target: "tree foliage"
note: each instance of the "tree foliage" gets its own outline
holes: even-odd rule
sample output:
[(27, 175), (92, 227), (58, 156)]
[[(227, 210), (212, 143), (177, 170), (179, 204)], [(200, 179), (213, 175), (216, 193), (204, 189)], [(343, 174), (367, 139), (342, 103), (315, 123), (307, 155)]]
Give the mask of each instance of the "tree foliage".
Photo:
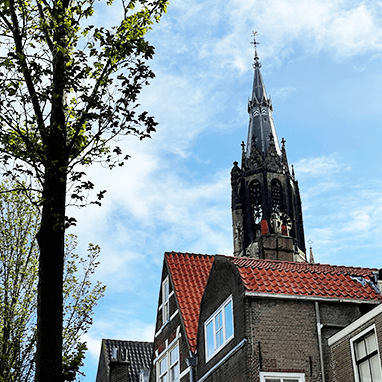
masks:
[[(70, 202), (85, 206), (87, 192), (94, 187), (92, 181), (86, 178), (86, 167), (100, 161), (111, 169), (129, 157), (116, 144), (120, 136), (133, 135), (142, 139), (149, 136), (155, 130), (156, 122), (146, 111), (138, 112), (138, 96), (141, 90), (154, 76), (146, 62), (153, 57), (154, 49), (145, 39), (145, 35), (166, 9), (166, 0), (122, 0), (118, 2), (120, 18), (116, 25), (109, 28), (91, 23), (95, 11), (102, 9), (102, 16), (107, 18), (107, 6), (112, 6), (113, 0), (106, 0), (106, 4), (92, 0), (2, 0), (0, 5), (0, 161), (6, 170), (2, 173), (17, 182), (24, 176), (28, 177), (28, 187), (19, 181), (18, 186), (26, 191), (35, 190), (37, 194), (30, 197), (41, 206), (41, 219), (37, 237), (40, 255), (39, 262), (36, 374), (36, 382), (55, 382), (62, 379), (62, 356), (64, 237), (66, 227), (75, 222), (75, 218), (66, 218), (66, 205)], [(97, 195), (96, 203), (100, 203), (106, 191), (102, 190)]]
[(153, 57), (154, 48), (143, 38), (154, 20), (158, 20), (166, 5), (165, 1), (133, 0), (121, 3), (123, 16), (119, 25), (110, 28), (96, 27), (90, 23), (94, 10), (95, 0), (6, 0), (0, 3), (0, 119), (2, 126), (0, 134), (0, 150), (2, 162), (7, 163), (12, 159), (19, 159), (14, 169), (18, 173), (33, 174), (43, 188), (46, 182), (45, 175), (46, 168), (52, 166), (50, 148), (58, 142), (62, 143), (66, 165), (61, 171), (63, 176), (68, 175), (72, 185), (70, 197), (80, 204), (85, 201), (81, 191), (91, 189), (94, 183), (84, 180), (85, 173), (81, 167), (77, 170), (77, 165), (87, 166), (96, 161), (101, 161), (111, 168), (128, 158), (118, 146), (110, 147), (111, 140), (122, 135), (135, 135), (142, 139), (149, 136), (155, 129), (156, 121), (145, 112), (137, 113), (137, 98), (142, 88), (154, 75), (145, 61)]
[[(8, 189), (2, 184), (0, 188), (0, 252), (0, 381), (9, 382), (28, 382), (34, 380), (34, 360), (36, 349), (36, 327), (38, 260), (38, 247), (36, 241), (39, 220), (38, 211), (29, 201), (26, 197), (15, 192), (3, 192)], [(81, 337), (89, 328), (92, 322), (92, 315), (93, 309), (97, 302), (104, 294), (105, 286), (98, 282), (93, 283), (91, 278), (95, 271), (98, 264), (99, 247), (90, 243), (87, 256), (82, 258), (76, 254), (77, 241), (75, 235), (68, 235), (66, 241), (64, 283), (64, 296), (63, 359), (65, 375), (68, 381), (74, 379), (84, 356), (85, 344), (81, 341)]]

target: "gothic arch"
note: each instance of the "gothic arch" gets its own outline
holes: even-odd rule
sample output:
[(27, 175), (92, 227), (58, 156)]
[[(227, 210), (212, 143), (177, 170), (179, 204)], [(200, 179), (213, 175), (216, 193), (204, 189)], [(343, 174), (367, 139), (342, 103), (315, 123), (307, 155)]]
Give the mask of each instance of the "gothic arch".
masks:
[(261, 193), (261, 186), (259, 180), (255, 180), (250, 183), (249, 189), (250, 193), (250, 200), (252, 216), (254, 223), (257, 224), (261, 222), (262, 216), (263, 210), (262, 212)]

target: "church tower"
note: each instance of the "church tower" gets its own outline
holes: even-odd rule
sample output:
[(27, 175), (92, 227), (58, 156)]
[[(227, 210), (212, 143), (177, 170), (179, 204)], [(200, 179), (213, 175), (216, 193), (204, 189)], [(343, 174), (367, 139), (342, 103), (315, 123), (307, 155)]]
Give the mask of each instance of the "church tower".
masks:
[(235, 160), (231, 173), (234, 255), (238, 257), (244, 256), (255, 258), (275, 259), (293, 261), (306, 261), (302, 211), (298, 183), (295, 179), (294, 170), (290, 172), (288, 164), (285, 146), (286, 141), (282, 139), (280, 148), (272, 116), (273, 109), (271, 100), (267, 95), (260, 70), (261, 64), (257, 55), (256, 40), (254, 40), (255, 50), (254, 65), (254, 78), (252, 96), (248, 103), (249, 122), (247, 144), (242, 143), (242, 153), (241, 168)]

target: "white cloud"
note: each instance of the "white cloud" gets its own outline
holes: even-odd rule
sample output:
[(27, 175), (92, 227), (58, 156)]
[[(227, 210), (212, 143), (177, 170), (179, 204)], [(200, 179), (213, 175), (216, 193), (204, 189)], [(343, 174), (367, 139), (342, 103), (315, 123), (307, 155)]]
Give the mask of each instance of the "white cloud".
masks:
[(89, 332), (82, 337), (82, 341), (86, 341), (88, 349), (86, 356), (87, 362), (93, 362), (96, 366), (95, 362), (98, 360), (100, 353), (102, 339), (113, 339), (135, 341), (144, 341), (149, 342), (153, 341), (154, 335), (154, 325), (146, 323), (136, 319), (130, 320), (123, 320), (117, 321), (111, 316), (110, 320), (99, 320), (95, 321)]
[(222, 28), (222, 34), (213, 36), (215, 38), (204, 39), (201, 45), (202, 51), (214, 55), (216, 62), (222, 66), (229, 65), (241, 71), (248, 69), (248, 58), (254, 54), (249, 44), (251, 30), (257, 30), (259, 35), (261, 58), (272, 57), (273, 63), (285, 59), (296, 49), (302, 48), (309, 53), (324, 51), (330, 52), (336, 60), (369, 52), (380, 52), (382, 48), (382, 29), (380, 18), (382, 11), (380, 2), (366, 1), (324, 0), (270, 0), (266, 2), (259, 0), (232, 0), (224, 4), (212, 0), (203, 2), (204, 7), (198, 11), (220, 10), (220, 24)]
[(337, 154), (332, 154), (324, 156), (312, 158), (304, 158), (299, 160), (295, 165), (295, 169), (298, 176), (309, 177), (323, 177), (328, 178), (332, 176), (332, 175), (341, 171), (350, 171), (351, 167), (348, 165), (344, 165), (339, 162)]
[(297, 90), (295, 87), (284, 87), (282, 88), (278, 88), (274, 89), (271, 91), (272, 95), (272, 99), (277, 99), (284, 100), (291, 97)]

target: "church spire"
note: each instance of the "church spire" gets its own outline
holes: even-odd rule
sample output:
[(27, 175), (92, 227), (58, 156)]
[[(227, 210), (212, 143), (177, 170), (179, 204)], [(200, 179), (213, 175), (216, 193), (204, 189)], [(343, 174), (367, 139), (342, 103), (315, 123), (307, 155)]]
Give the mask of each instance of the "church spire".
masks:
[(234, 239), (234, 255), (261, 258), (267, 258), (294, 261), (306, 261), (302, 212), (298, 183), (295, 179), (294, 172), (290, 173), (288, 164), (284, 138), (280, 149), (272, 115), (273, 109), (271, 99), (267, 96), (262, 76), (260, 71), (261, 65), (257, 52), (256, 32), (253, 41), (255, 47), (254, 64), (254, 78), (251, 98), (248, 103), (249, 121), (247, 144), (242, 143), (242, 161), (241, 169), (236, 161), (231, 172), (233, 229)]
[(252, 43), (255, 47), (254, 64), (253, 62), (254, 72), (254, 78), (253, 83), (252, 96), (248, 103), (249, 123), (247, 145), (247, 157), (250, 157), (252, 151), (255, 145), (260, 153), (264, 156), (268, 150), (270, 144), (274, 142), (276, 151), (280, 155), (281, 153), (273, 120), (272, 113), (273, 109), (271, 99), (267, 97), (266, 91), (260, 70), (261, 66), (257, 52), (257, 45), (260, 43), (256, 41), (256, 36), (257, 32), (253, 32), (253, 37), (254, 41)]

